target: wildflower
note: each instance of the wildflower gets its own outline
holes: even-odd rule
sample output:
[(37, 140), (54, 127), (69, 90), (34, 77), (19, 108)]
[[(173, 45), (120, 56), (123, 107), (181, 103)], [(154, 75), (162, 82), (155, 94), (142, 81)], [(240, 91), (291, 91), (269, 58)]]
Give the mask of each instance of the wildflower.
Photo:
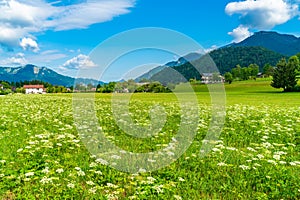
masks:
[(75, 186), (73, 183), (69, 183), (68, 182), (67, 187), (72, 188), (76, 187)]
[(227, 166), (227, 164), (223, 162), (221, 162), (216, 165), (218, 166)]
[(169, 151), (167, 153), (168, 156), (174, 156), (175, 154), (173, 152)]
[(275, 152), (274, 154), (279, 155), (286, 155), (288, 153), (281, 151), (277, 151), (279, 152)]
[(260, 159), (263, 159), (265, 157), (263, 155), (259, 154), (256, 156)]
[(77, 170), (77, 175), (80, 176), (85, 176), (85, 172), (80, 170), (78, 172)]
[(96, 194), (97, 190), (97, 188), (95, 187), (91, 188), (87, 191), (91, 194)]
[(4, 174), (0, 174), (0, 178), (4, 177), (5, 175)]
[(91, 168), (98, 166), (97, 165), (97, 164), (93, 162), (88, 166)]
[(300, 165), (300, 161), (295, 161), (293, 162), (297, 165)]
[(120, 153), (124, 154), (128, 153), (124, 150), (120, 150)]
[(60, 139), (64, 139), (65, 137), (65, 135), (58, 135), (57, 139), (59, 140)]
[(0, 163), (4, 164), (6, 161), (7, 160), (0, 160)]
[(148, 159), (147, 161), (152, 163), (156, 162), (156, 160)]
[(247, 150), (254, 152), (256, 152), (256, 150), (251, 147), (247, 147)]
[(114, 188), (118, 188), (118, 186), (111, 183), (107, 183), (107, 187)]
[(27, 177), (32, 176), (34, 176), (34, 172), (27, 172), (29, 173), (25, 173), (26, 178)]
[(89, 185), (95, 185), (93, 181), (87, 181), (86, 183)]
[(56, 170), (57, 174), (58, 172), (59, 174), (64, 172), (65, 171), (61, 168), (60, 168)]
[(60, 143), (55, 144), (58, 146), (62, 146), (62, 144)]
[(290, 165), (294, 166), (298, 165), (294, 162), (290, 162)]
[(112, 155), (111, 158), (119, 160), (117, 159), (121, 159), (121, 157), (117, 155)]
[(95, 160), (97, 161), (96, 162), (101, 164), (104, 165), (108, 165), (109, 164), (106, 160), (99, 158)]
[(263, 136), (262, 138), (266, 140), (266, 139), (270, 138), (267, 136)]
[(145, 173), (147, 171), (145, 169), (141, 168), (139, 169), (139, 173)]
[(233, 147), (226, 147), (227, 150), (236, 151), (237, 149)]
[(158, 185), (151, 187), (157, 191), (157, 193), (163, 193), (164, 192), (162, 188), (163, 188), (163, 185)]
[(43, 184), (52, 183), (52, 179), (50, 178), (44, 177), (39, 181)]
[(178, 177), (178, 180), (182, 182), (183, 182), (185, 181), (186, 180), (181, 177)]
[(41, 173), (45, 173), (45, 174), (49, 173), (49, 168), (47, 167), (41, 171), (43, 172)]
[(245, 165), (240, 165), (239, 167), (243, 169), (243, 170), (247, 170), (251, 168), (250, 167)]
[(225, 147), (223, 144), (219, 144), (214, 147), (216, 147), (222, 149), (226, 148)]
[(216, 152), (220, 152), (220, 149), (216, 148), (213, 148), (212, 151)]
[(273, 144), (268, 143), (270, 142), (266, 142), (262, 144), (264, 148), (268, 148), (267, 149), (273, 146), (271, 145)]
[(156, 181), (156, 179), (152, 177), (147, 177), (147, 180), (152, 181)]
[(114, 200), (119, 198), (115, 195), (111, 194), (106, 194), (105, 197), (109, 200)]
[(279, 161), (280, 164), (284, 165), (288, 162), (283, 161)]
[(75, 167), (75, 170), (80, 171), (81, 171), (81, 168), (79, 167)]
[(102, 175), (102, 172), (100, 171), (95, 171), (95, 175), (96, 174)]
[(273, 158), (276, 160), (280, 160), (280, 155), (273, 155)]
[(182, 200), (182, 197), (178, 195), (173, 195), (173, 197), (177, 200)]
[(23, 151), (23, 148), (21, 148), (17, 150), (17, 154), (18, 153)]
[(273, 160), (268, 160), (266, 161), (272, 164), (277, 165), (277, 162)]

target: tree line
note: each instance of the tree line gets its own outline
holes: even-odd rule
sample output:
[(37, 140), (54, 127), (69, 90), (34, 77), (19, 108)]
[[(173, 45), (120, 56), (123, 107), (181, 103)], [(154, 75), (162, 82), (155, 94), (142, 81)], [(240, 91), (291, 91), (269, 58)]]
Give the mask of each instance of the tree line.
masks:
[[(286, 92), (296, 91), (300, 91), (300, 86), (297, 85), (298, 81), (300, 78), (300, 52), (299, 54), (292, 56), (288, 59), (282, 57), (277, 63), (275, 67), (269, 64), (264, 64), (262, 75), (266, 77), (272, 77), (272, 81), (271, 86), (275, 88), (282, 88)], [(235, 80), (241, 80), (256, 79), (257, 75), (259, 71), (259, 66), (256, 64), (251, 64), (247, 67), (242, 67), (238, 65), (229, 72), (224, 73), (225, 82), (227, 82), (230, 84)]]
[(175, 88), (175, 85), (169, 84), (171, 85), (165, 86), (160, 83), (161, 82), (146, 80), (148, 79), (143, 79), (138, 83), (136, 82), (132, 79), (129, 80), (120, 82), (110, 82), (106, 84), (101, 85), (99, 83), (96, 89), (96, 92), (101, 93), (114, 93), (112, 92), (121, 93), (141, 93), (145, 92), (152, 93), (167, 93), (172, 91), (170, 90)]
[(25, 93), (25, 89), (22, 87), (25, 85), (43, 85), (46, 90), (47, 93), (68, 93), (73, 91), (73, 87), (68, 88), (64, 86), (54, 85), (50, 84), (50, 83), (38, 80), (33, 80), (29, 81), (24, 81), (14, 82), (4, 81), (0, 81), (0, 95), (4, 95), (12, 93)]

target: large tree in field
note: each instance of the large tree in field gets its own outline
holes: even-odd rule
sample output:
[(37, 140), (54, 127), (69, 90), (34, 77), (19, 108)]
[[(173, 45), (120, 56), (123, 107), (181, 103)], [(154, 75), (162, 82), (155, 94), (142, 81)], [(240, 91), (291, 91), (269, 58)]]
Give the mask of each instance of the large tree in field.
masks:
[(282, 59), (278, 62), (274, 71), (273, 78), (273, 82), (272, 80), (271, 86), (275, 88), (283, 88), (285, 92), (288, 92), (293, 90), (297, 84), (296, 74), (296, 70), (299, 66), (299, 60), (297, 56), (292, 56), (287, 63), (286, 59)]

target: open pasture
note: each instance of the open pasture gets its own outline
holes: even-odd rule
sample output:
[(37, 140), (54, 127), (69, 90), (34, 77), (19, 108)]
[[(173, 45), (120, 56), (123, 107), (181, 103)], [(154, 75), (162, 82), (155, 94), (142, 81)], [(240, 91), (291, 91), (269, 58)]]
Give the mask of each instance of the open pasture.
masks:
[[(196, 135), (189, 149), (177, 160), (168, 166), (153, 172), (144, 172), (133, 174), (118, 171), (108, 166), (105, 160), (96, 158), (88, 152), (81, 140), (74, 124), (71, 94), (23, 95), (13, 95), (0, 97), (0, 199), (300, 199), (300, 93), (283, 93), (270, 87), (270, 80), (259, 80), (236, 83), (226, 86), (227, 103), (226, 112), (226, 120), (220, 137), (214, 141), (203, 140), (207, 132), (211, 116), (210, 111), (210, 99), (205, 86), (196, 86), (199, 110), (199, 122)], [(178, 115), (179, 106), (174, 95), (170, 94), (148, 94), (134, 94), (129, 108), (131, 116), (137, 124), (146, 125), (150, 123), (149, 110), (154, 103), (164, 106), (167, 114), (167, 122), (159, 134), (149, 138), (137, 139), (128, 136), (118, 128), (112, 114), (111, 107), (110, 94), (96, 94), (95, 107), (99, 122), (108, 139), (127, 151), (138, 152), (151, 152), (162, 148), (171, 142), (176, 133), (180, 119)], [(214, 145), (212, 150), (205, 158), (200, 158), (199, 153), (202, 143), (210, 143)], [(172, 156), (172, 148), (164, 156)]]

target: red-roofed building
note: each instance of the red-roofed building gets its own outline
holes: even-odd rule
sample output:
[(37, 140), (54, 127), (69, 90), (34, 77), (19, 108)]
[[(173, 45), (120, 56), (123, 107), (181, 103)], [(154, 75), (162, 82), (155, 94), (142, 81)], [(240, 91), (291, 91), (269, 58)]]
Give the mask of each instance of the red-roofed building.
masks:
[(45, 89), (43, 85), (24, 85), (23, 88), (25, 89), (25, 93), (28, 94), (41, 94), (45, 93)]

